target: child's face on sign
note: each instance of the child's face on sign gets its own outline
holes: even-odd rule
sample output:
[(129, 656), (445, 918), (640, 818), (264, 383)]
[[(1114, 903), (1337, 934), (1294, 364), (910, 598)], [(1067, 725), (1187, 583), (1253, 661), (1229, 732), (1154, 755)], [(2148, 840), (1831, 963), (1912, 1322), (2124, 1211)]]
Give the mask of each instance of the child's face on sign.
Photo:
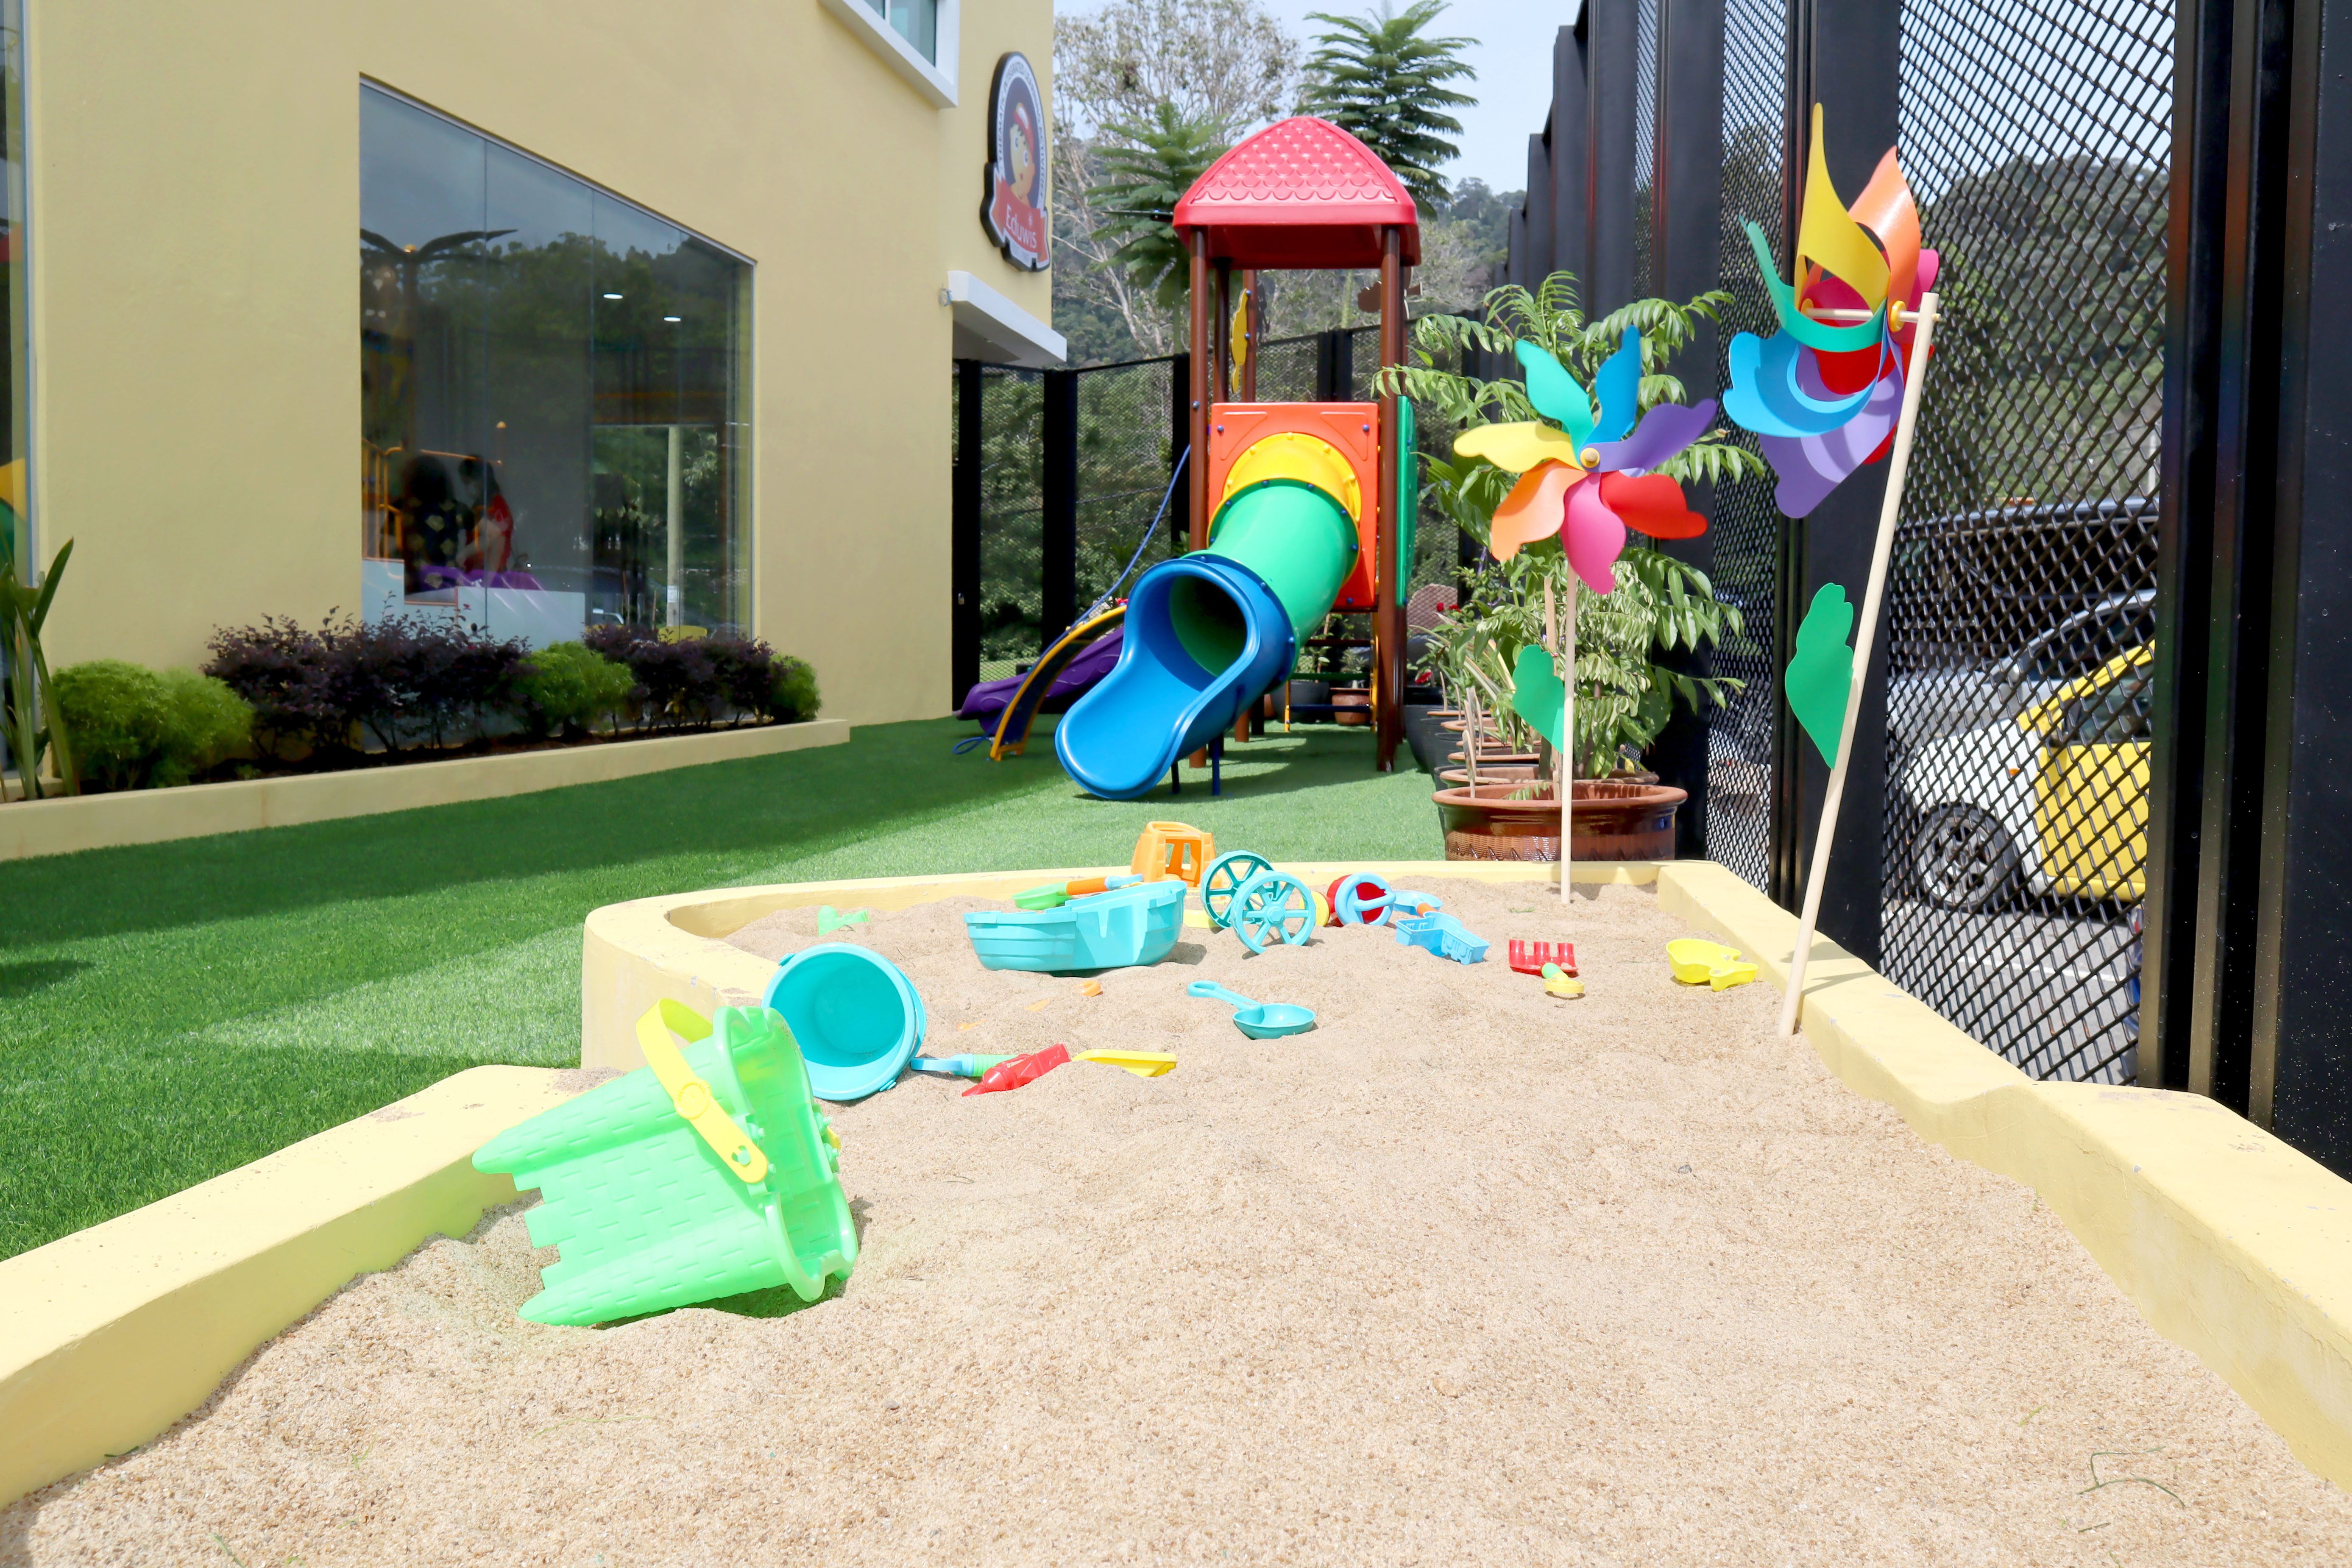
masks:
[(1015, 194), (1025, 202), (1031, 199), (1035, 168), (1035, 157), (1031, 130), (1024, 116), (1016, 114), (1013, 119), (1008, 136), (1008, 161), (1011, 172), (1011, 184)]

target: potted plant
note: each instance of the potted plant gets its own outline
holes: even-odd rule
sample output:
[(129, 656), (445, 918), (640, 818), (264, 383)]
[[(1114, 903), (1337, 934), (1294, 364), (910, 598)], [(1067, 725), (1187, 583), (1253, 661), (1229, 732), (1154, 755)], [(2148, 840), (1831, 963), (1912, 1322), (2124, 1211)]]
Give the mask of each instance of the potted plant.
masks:
[[(1705, 527), (1683, 504), (1681, 480), (1727, 482), (1765, 472), (1761, 458), (1712, 426), (1713, 403), (1684, 407), (1682, 384), (1664, 365), (1730, 298), (1717, 290), (1685, 303), (1647, 299), (1591, 322), (1577, 308), (1573, 278), (1557, 272), (1534, 291), (1510, 285), (1486, 295), (1483, 320), (1433, 315), (1416, 322), (1414, 363), (1387, 374), (1437, 417), (1465, 432), (1451, 456), (1424, 453), (1425, 494), (1486, 549), (1457, 605), (1431, 633), (1422, 664), (1463, 701), (1477, 700), (1507, 737), (1533, 731), (1516, 700), (1530, 648), (1552, 655), (1554, 690), (1565, 673), (1574, 729), (1564, 762), (1538, 736), (1528, 776), (1477, 777), (1484, 754), (1465, 744), (1460, 779), (1435, 795), (1453, 858), (1559, 858), (1559, 776), (1572, 778), (1574, 857), (1583, 859), (1671, 856), (1675, 811), (1686, 795), (1640, 772), (1639, 760), (1681, 703), (1696, 713), (1741, 689), (1738, 681), (1685, 673), (1664, 661), (1742, 631), (1740, 611), (1718, 599), (1706, 574), (1643, 538), (1690, 536)], [(1468, 349), (1515, 356), (1528, 378), (1482, 381), (1458, 370)], [(1576, 534), (1577, 509), (1598, 500), (1602, 520)]]

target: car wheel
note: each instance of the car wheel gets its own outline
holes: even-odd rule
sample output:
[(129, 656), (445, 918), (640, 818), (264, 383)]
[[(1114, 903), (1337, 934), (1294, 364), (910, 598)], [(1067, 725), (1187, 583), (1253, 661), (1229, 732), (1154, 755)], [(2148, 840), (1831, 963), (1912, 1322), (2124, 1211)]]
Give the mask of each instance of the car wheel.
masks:
[(2013, 896), (2020, 878), (2021, 859), (2011, 837), (1991, 815), (1973, 805), (1947, 805), (1930, 813), (1917, 833), (1912, 867), (1922, 896), (1939, 907), (1973, 913), (1997, 907)]

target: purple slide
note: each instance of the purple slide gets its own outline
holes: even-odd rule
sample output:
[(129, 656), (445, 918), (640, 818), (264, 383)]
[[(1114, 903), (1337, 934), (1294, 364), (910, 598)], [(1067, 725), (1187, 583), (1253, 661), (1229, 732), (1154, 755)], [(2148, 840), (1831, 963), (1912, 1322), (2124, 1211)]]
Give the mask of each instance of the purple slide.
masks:
[[(1118, 662), (1123, 641), (1122, 632), (1114, 630), (1097, 638), (1076, 654), (1052, 682), (1036, 711), (1061, 712), (1107, 675)], [(968, 691), (957, 717), (992, 724), (1010, 704), (1026, 676), (1016, 676), (977, 684)]]

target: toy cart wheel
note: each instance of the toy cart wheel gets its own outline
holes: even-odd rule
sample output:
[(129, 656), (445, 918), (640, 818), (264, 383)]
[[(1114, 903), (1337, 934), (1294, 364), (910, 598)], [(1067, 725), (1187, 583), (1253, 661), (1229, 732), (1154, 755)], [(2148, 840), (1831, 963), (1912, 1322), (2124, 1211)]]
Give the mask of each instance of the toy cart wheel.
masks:
[(1394, 902), (1394, 896), (1386, 879), (1371, 872), (1343, 878), (1335, 903), (1335, 912), (1341, 924), (1378, 925), (1387, 917)]
[(1273, 869), (1269, 861), (1251, 852), (1236, 851), (1217, 858), (1201, 881), (1202, 901), (1212, 921), (1221, 928), (1230, 924), (1234, 898), (1257, 875)]
[(1286, 942), (1295, 945), (1307, 944), (1317, 919), (1314, 897), (1303, 883), (1286, 874), (1269, 870), (1255, 875), (1233, 899), (1230, 925), (1253, 953), (1262, 953), (1269, 941)]

